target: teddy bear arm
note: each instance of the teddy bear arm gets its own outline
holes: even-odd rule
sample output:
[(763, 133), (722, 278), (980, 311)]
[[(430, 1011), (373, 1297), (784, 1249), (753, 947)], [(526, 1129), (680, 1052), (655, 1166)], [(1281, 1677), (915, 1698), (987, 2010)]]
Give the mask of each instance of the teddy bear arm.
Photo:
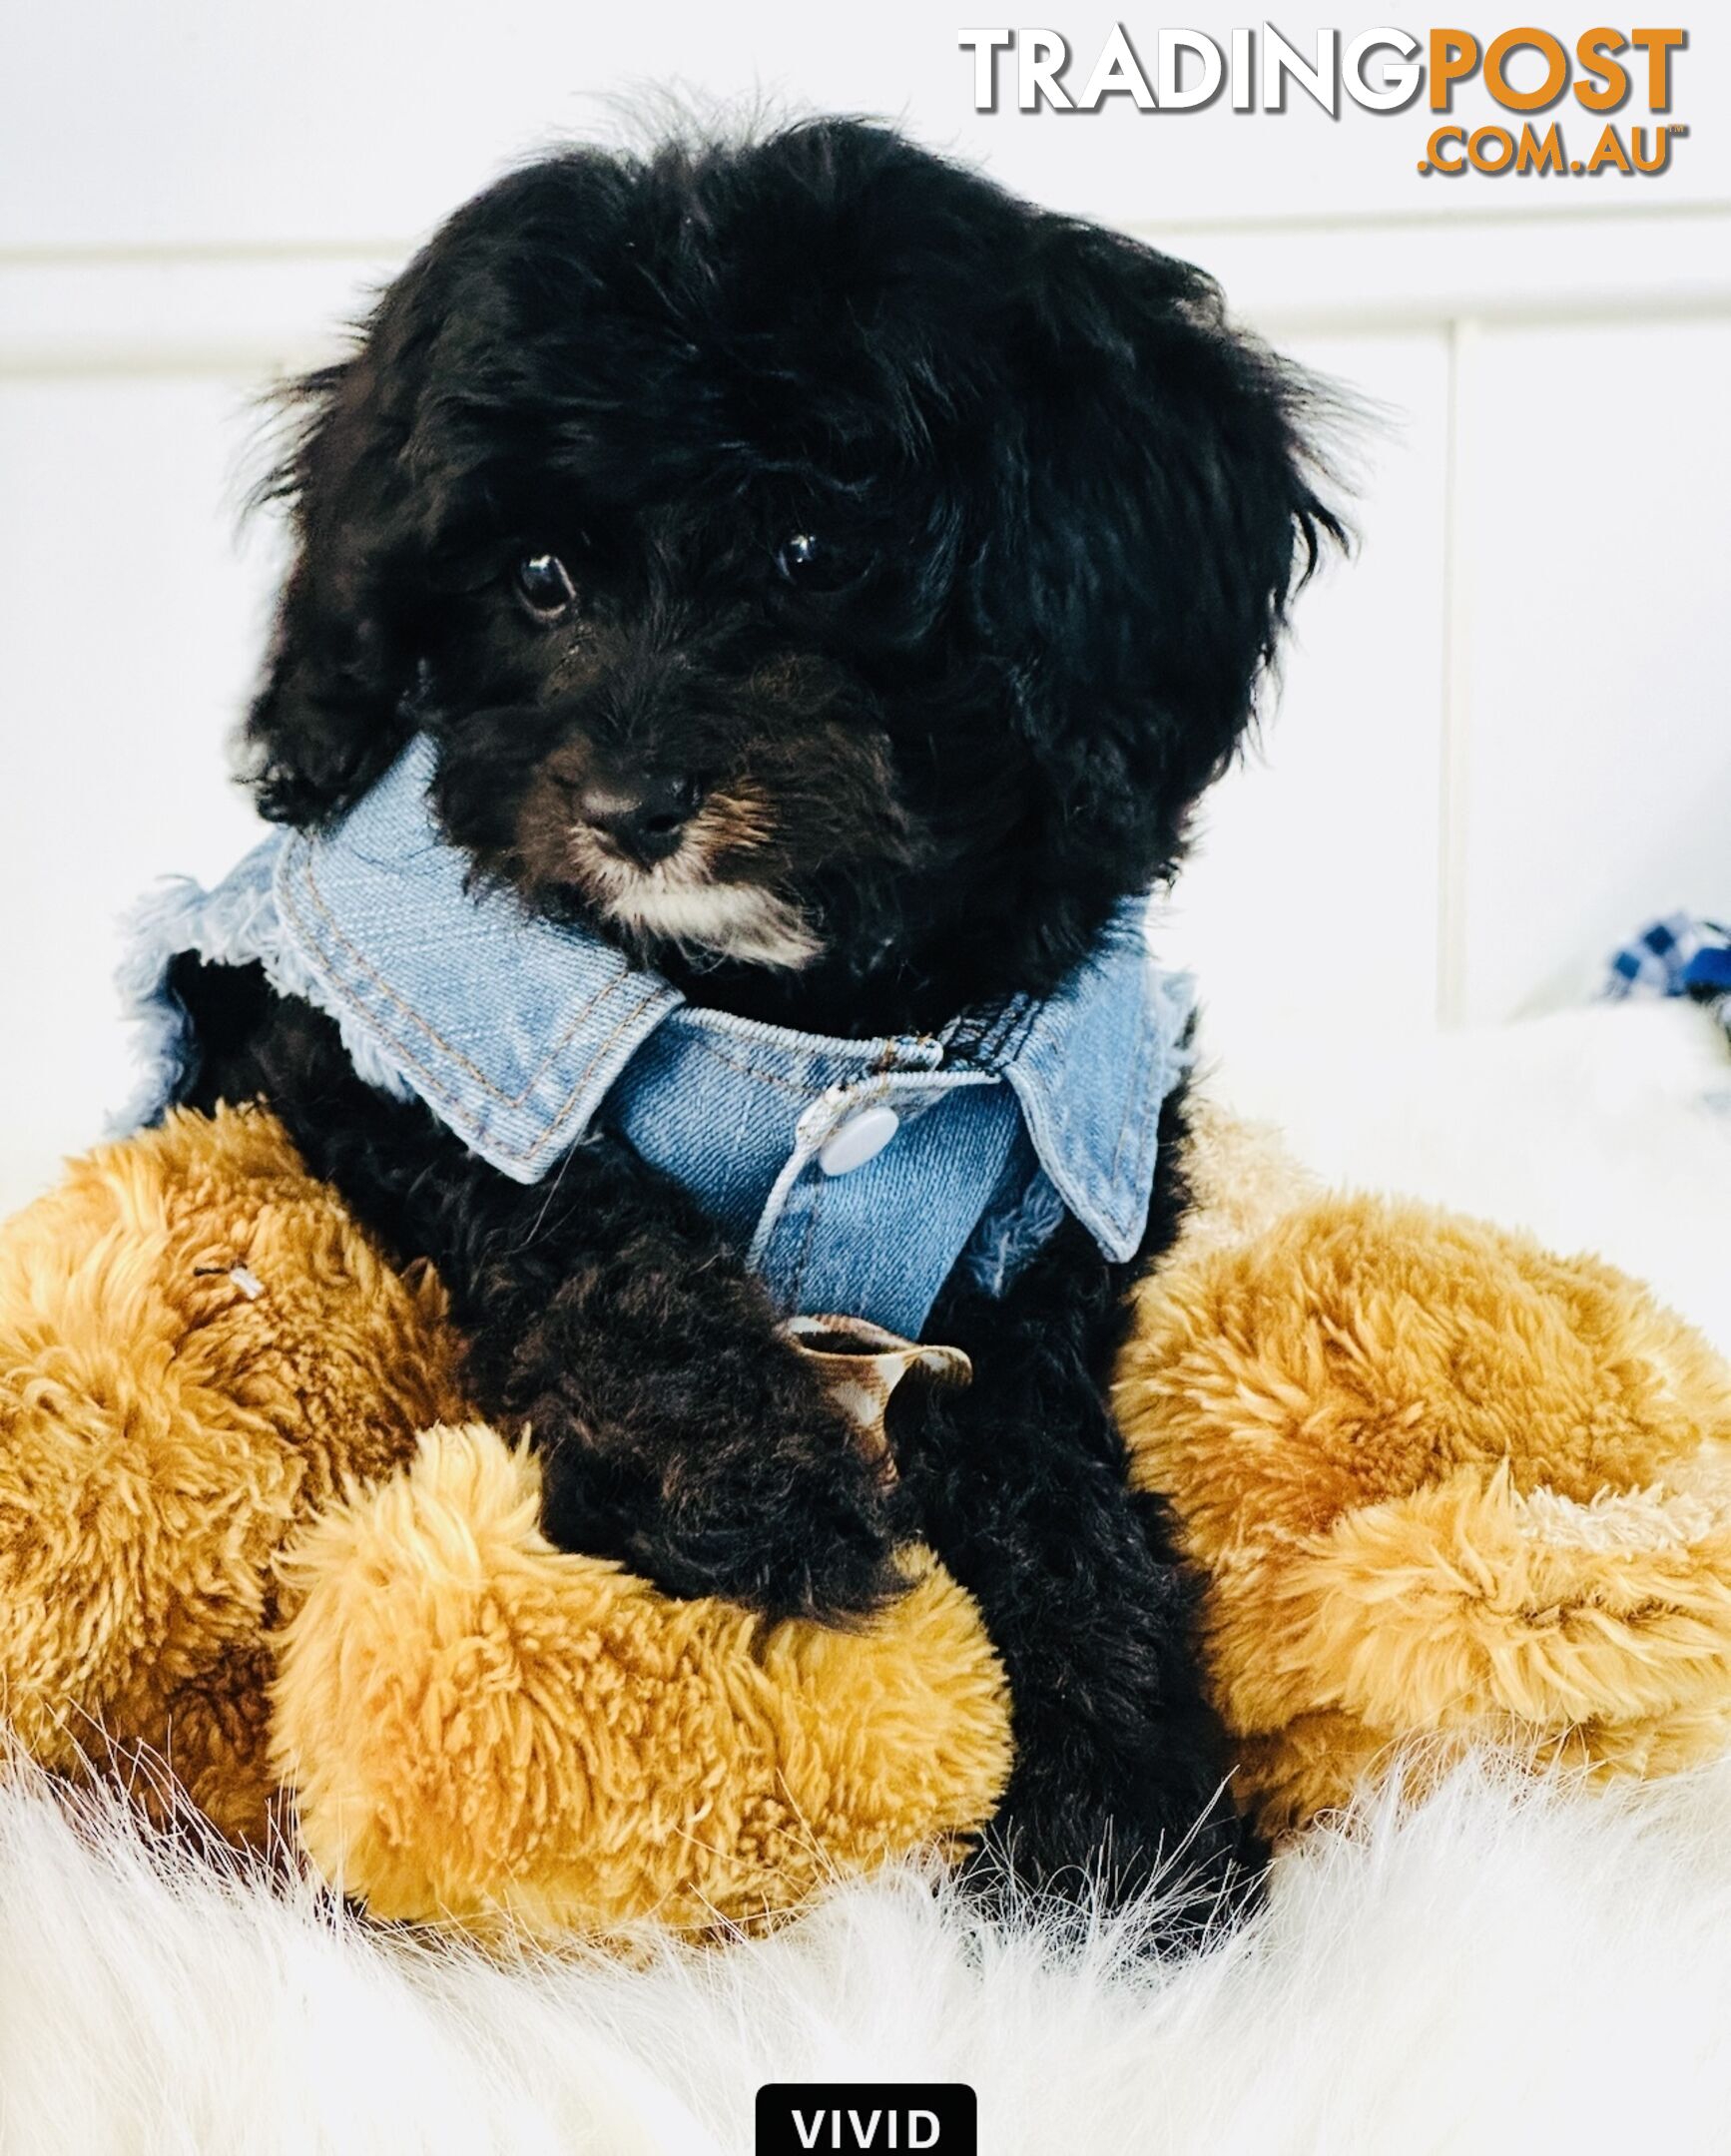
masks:
[(324, 1873), (380, 1915), (458, 1920), (473, 1928), (619, 1935), (651, 1919), (686, 1930), (752, 1920), (795, 1904), (827, 1880), (925, 1847), (954, 1847), (989, 1818), (1010, 1768), (1008, 1714), (1001, 1672), (972, 1604), (928, 1558), (916, 1559), (906, 1592), (863, 1629), (836, 1632), (800, 1619), (773, 1625), (728, 1602), (672, 1600), (609, 1561), (557, 1551), (539, 1531), (539, 1463), (482, 1426), (430, 1431), (408, 1471), (331, 1507), (309, 1531), (287, 1568), (292, 1606), (280, 1639), (272, 1757), (293, 1798), (300, 1839)]

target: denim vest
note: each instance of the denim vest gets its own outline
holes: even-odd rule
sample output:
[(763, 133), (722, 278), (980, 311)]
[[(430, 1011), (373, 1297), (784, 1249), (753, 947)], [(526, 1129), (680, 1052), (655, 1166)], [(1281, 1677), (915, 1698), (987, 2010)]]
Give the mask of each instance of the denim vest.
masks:
[(440, 835), (426, 802), (432, 747), (418, 739), (333, 831), (272, 834), (211, 892), (184, 881), (158, 892), (136, 915), (122, 983), (150, 1038), (151, 1073), (129, 1121), (154, 1121), (192, 1080), (197, 1049), (164, 975), (177, 952), (226, 963), (260, 962), (279, 991), (304, 997), (334, 1017), (360, 1076), (398, 1098), (423, 1101), (471, 1151), (525, 1185), (541, 1180), (590, 1131), (609, 1130), (687, 1189), (766, 1280), (783, 1312), (859, 1317), (913, 1339), (956, 1265), (997, 1294), (1069, 1212), (1119, 1262), (1135, 1254), (1147, 1220), (1160, 1107), (1184, 1067), (1191, 984), (1154, 968), (1145, 943), (1145, 899), (1125, 902), (1084, 961), (1044, 1001), (1020, 996), (926, 1034), (854, 1041), (806, 1034), (698, 1007), (594, 933), (529, 917), (508, 893), (469, 887), (466, 857)]

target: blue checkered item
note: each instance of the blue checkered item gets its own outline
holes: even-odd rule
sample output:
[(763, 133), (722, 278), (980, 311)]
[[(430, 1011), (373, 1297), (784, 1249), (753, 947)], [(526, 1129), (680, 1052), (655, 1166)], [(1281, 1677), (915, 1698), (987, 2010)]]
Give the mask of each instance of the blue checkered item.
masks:
[(1684, 913), (1674, 913), (1652, 924), (1613, 954), (1602, 993), (1608, 998), (1687, 996), (1714, 1004), (1731, 994), (1731, 929)]

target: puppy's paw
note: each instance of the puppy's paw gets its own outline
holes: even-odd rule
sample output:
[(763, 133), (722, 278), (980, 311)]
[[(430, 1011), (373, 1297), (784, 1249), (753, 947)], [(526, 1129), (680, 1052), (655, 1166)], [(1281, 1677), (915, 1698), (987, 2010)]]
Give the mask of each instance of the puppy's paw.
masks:
[(676, 1598), (725, 1598), (775, 1619), (799, 1616), (837, 1624), (867, 1615), (892, 1598), (901, 1588), (894, 1496), (876, 1464), (862, 1453), (847, 1420), (820, 1415), (800, 1431), (765, 1431), (755, 1453), (705, 1456), (700, 1438), (658, 1448), (653, 1469), (580, 1444), (564, 1443), (546, 1457), (543, 1532), (561, 1550), (614, 1556)]
[(798, 1487), (763, 1492), (760, 1500), (692, 1522), (675, 1549), (664, 1549), (659, 1562), (670, 1592), (680, 1595), (710, 1595), (735, 1600), (776, 1620), (798, 1616), (837, 1626), (869, 1616), (899, 1592), (904, 1583), (889, 1501), (876, 1474), (850, 1466), (849, 1471), (804, 1480)]
[(1013, 1782), (986, 1836), (965, 1861), (961, 1878), (974, 1894), (1005, 1915), (1036, 1905), (1046, 1928), (1087, 1933), (1102, 1916), (1129, 1915), (1122, 1942), (1141, 1955), (1185, 1954), (1257, 1910), (1266, 1894), (1268, 1852), (1222, 1792), (1200, 1793), (1171, 1806), (1144, 1788), (1116, 1790), (1074, 1778), (1064, 1787), (1039, 1785), (1046, 1779), (1037, 1766)]

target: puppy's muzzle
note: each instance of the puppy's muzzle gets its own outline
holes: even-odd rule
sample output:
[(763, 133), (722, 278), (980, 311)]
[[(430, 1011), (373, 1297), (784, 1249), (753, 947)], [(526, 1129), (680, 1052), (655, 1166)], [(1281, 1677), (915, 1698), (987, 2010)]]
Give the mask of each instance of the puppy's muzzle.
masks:
[(698, 780), (684, 775), (656, 775), (630, 779), (585, 779), (569, 789), (574, 816), (616, 853), (646, 869), (671, 856), (683, 843), (687, 827), (706, 796)]

